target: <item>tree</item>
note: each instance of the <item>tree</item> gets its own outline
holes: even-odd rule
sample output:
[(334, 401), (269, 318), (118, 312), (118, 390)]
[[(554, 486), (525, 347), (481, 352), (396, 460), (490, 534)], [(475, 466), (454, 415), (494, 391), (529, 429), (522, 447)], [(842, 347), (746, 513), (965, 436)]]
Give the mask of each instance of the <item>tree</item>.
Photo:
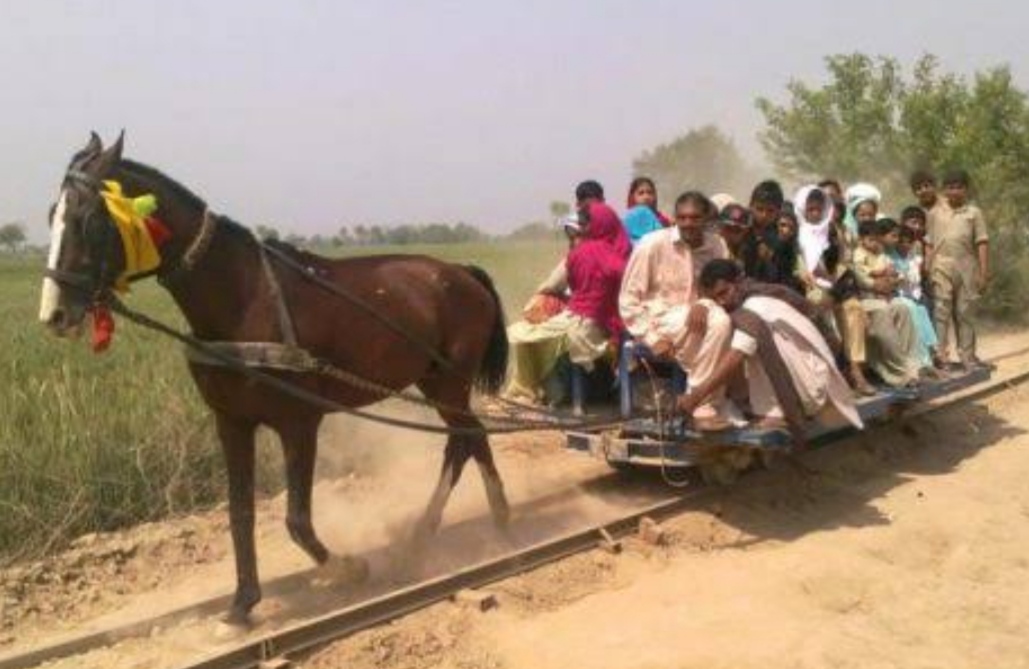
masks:
[(561, 219), (568, 216), (571, 211), (571, 207), (569, 203), (562, 201), (552, 201), (549, 206), (550, 214), (554, 220)]
[(713, 125), (708, 125), (698, 129), (693, 129), (672, 141), (644, 152), (633, 161), (633, 174), (652, 177), (666, 205), (684, 191), (697, 189), (709, 194), (720, 192), (730, 192), (740, 197), (747, 195), (755, 180), (753, 172), (747, 165), (730, 138)]
[(260, 239), (266, 239), (279, 240), (279, 232), (274, 227), (259, 224), (255, 228), (255, 234)]
[(940, 71), (938, 59), (928, 54), (916, 62), (908, 79), (896, 59), (851, 53), (827, 57), (828, 83), (816, 87), (794, 80), (787, 85), (788, 101), (780, 105), (762, 97), (756, 100), (767, 126), (759, 136), (771, 162), (785, 174), (804, 181), (830, 175), (845, 181), (872, 180), (884, 190), (887, 213), (895, 213), (911, 199), (906, 179), (913, 168), (928, 167), (938, 171), (960, 165), (973, 177), (973, 193), (991, 228), (991, 244), (996, 280), (984, 303), (990, 313), (1003, 319), (1029, 314), (1029, 293), (1021, 288), (1029, 281), (1029, 248), (1024, 221), (1029, 201), (1029, 104), (1026, 93), (1014, 85), (1009, 67), (997, 67), (975, 73), (971, 79)]
[(0, 246), (6, 247), (9, 252), (13, 253), (17, 252), (19, 245), (24, 244), (26, 240), (26, 235), (24, 225), (19, 222), (12, 222), (0, 226)]
[(560, 228), (550, 223), (538, 222), (530, 222), (518, 227), (507, 235), (507, 239), (513, 241), (554, 241), (563, 238), (563, 234)]

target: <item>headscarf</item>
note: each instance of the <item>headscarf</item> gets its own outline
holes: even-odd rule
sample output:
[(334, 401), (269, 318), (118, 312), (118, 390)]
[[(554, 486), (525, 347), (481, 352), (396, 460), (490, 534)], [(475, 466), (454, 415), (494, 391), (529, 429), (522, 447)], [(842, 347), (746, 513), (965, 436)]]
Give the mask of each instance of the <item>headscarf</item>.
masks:
[(618, 297), (622, 277), (631, 248), (625, 229), (614, 210), (605, 204), (594, 201), (588, 208), (588, 221), (581, 241), (569, 254), (566, 262), (571, 297), (567, 306), (571, 312), (594, 321), (612, 333), (619, 331), (621, 326), (618, 316)]
[[(813, 272), (817, 266), (824, 252), (830, 245), (831, 224), (834, 213), (834, 204), (828, 193), (814, 185), (807, 185), (798, 190), (793, 201), (794, 209), (797, 214), (798, 224), (797, 242), (807, 270)], [(805, 214), (808, 199), (815, 191), (824, 194), (825, 209), (821, 220), (816, 223), (807, 222)]]
[[(633, 209), (638, 206), (634, 200), (634, 194), (640, 185), (648, 183), (654, 191), (654, 201), (653, 205), (649, 207), (658, 220), (662, 227), (667, 227), (672, 224), (672, 220), (667, 216), (661, 212), (658, 206), (658, 198), (656, 185), (652, 179), (648, 177), (637, 177), (632, 180), (629, 189), (626, 207), (629, 213)], [(635, 237), (630, 240), (634, 244), (638, 241)], [(626, 217), (626, 225), (628, 226), (628, 212)]]
[(589, 205), (587, 210), (588, 216), (583, 235), (584, 242), (596, 241), (605, 245), (618, 256), (623, 259), (627, 259), (632, 250), (629, 240), (624, 227), (616, 212), (605, 203), (595, 202)]
[(710, 200), (715, 206), (719, 213), (727, 206), (731, 204), (738, 204), (738, 200), (730, 194), (722, 192), (711, 196)]
[(624, 225), (631, 243), (634, 246), (646, 235), (654, 231), (662, 229), (664, 226), (658, 216), (649, 206), (640, 204), (633, 207), (627, 211), (624, 221)]
[(862, 182), (854, 184), (848, 187), (844, 195), (846, 206), (846, 215), (844, 220), (844, 224), (848, 232), (856, 237), (858, 233), (858, 228), (856, 218), (854, 213), (858, 206), (864, 202), (869, 201), (874, 202), (877, 206), (881, 206), (882, 196), (881, 191), (875, 186), (871, 184)]

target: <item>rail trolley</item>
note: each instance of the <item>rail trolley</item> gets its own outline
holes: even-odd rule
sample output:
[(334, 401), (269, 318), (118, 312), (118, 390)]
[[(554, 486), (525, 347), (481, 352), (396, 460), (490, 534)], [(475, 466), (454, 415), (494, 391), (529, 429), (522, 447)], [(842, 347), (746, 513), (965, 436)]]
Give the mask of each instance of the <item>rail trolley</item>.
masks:
[[(652, 393), (646, 387), (656, 385), (651, 375), (630, 372), (635, 363), (648, 357), (647, 350), (629, 343), (623, 345), (618, 364), (619, 427), (611, 429), (566, 432), (566, 447), (605, 461), (616, 470), (628, 470), (636, 468), (698, 468), (706, 481), (728, 484), (743, 470), (756, 461), (766, 462), (777, 454), (786, 453), (791, 443), (790, 435), (783, 429), (736, 428), (718, 432), (701, 432), (689, 429), (681, 418), (676, 418), (670, 410), (664, 418), (639, 417), (641, 405), (672, 404), (667, 400), (686, 389), (685, 375), (675, 365), (665, 365), (658, 390)], [(866, 425), (891, 421), (912, 406), (952, 394), (991, 379), (991, 367), (982, 365), (960, 373), (952, 373), (945, 378), (924, 381), (915, 388), (903, 389), (881, 387), (876, 395), (860, 399), (856, 402), (859, 413)], [(814, 426), (808, 436), (809, 446), (820, 446), (857, 432), (851, 425), (832, 428)], [(571, 377), (571, 395), (575, 413), (580, 416), (585, 410), (584, 377), (580, 370), (573, 370)]]

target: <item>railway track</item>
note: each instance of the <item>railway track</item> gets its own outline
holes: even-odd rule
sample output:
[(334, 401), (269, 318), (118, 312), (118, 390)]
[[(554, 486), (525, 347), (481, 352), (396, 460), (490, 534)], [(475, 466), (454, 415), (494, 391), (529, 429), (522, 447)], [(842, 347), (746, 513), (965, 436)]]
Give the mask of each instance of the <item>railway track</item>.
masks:
[[(368, 598), (290, 626), (244, 640), (233, 646), (180, 665), (177, 669), (246, 669), (286, 665), (288, 658), (326, 643), (405, 615), (449, 598), (464, 589), (481, 587), (593, 548), (633, 532), (643, 517), (665, 518), (684, 510), (719, 489), (698, 483), (684, 491), (663, 490), (660, 496), (652, 496), (632, 510), (608, 521), (584, 526), (437, 577)], [(157, 628), (165, 629), (187, 620), (220, 615), (229, 604), (230, 596), (224, 595), (130, 624), (76, 637), (13, 655), (0, 656), (0, 669), (28, 669), (50, 661), (81, 655), (130, 639), (148, 636)], [(921, 416), (961, 403), (975, 401), (1029, 382), (1029, 365), (1023, 360), (1015, 369), (1014, 361), (1029, 356), (1029, 347), (991, 357), (993, 363), (1008, 362), (989, 381), (911, 408), (905, 416)], [(266, 582), (264, 591), (272, 596), (308, 587), (317, 570), (308, 570)]]

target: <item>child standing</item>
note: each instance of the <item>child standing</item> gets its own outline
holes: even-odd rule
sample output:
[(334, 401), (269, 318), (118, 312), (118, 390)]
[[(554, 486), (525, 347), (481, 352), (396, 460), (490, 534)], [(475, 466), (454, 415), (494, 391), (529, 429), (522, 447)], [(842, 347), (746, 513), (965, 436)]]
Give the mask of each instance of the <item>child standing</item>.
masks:
[(981, 210), (969, 202), (970, 178), (965, 170), (955, 170), (946, 174), (943, 181), (945, 202), (928, 213), (926, 248), (929, 269), (931, 273), (934, 297), (934, 319), (939, 342), (939, 352), (945, 361), (949, 353), (951, 325), (954, 326), (961, 365), (966, 369), (980, 363), (976, 355), (976, 337), (973, 312), (975, 304), (990, 281), (987, 226)]

